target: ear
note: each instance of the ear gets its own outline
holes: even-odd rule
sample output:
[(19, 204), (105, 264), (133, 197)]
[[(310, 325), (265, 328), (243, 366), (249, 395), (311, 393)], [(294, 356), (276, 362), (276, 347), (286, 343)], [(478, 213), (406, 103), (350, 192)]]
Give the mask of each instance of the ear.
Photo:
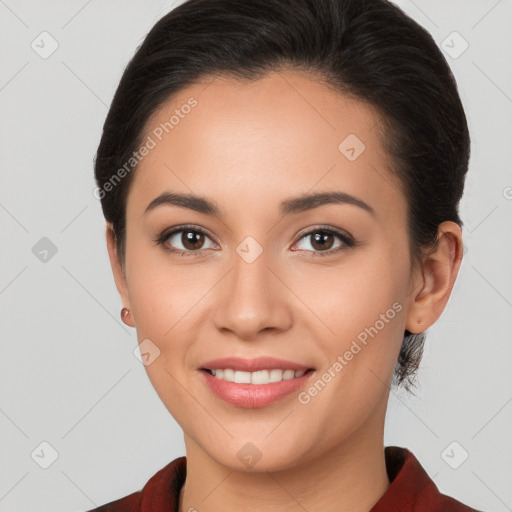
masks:
[(414, 280), (416, 284), (411, 295), (406, 322), (406, 329), (412, 333), (419, 333), (424, 331), (436, 322), (445, 308), (453, 288), (462, 260), (463, 253), (462, 234), (460, 226), (452, 221), (445, 221), (438, 228), (438, 243), (436, 248), (425, 255), (421, 269), (416, 271)]
[[(106, 236), (107, 248), (114, 279), (116, 287), (120, 296), (123, 306), (131, 309), (126, 276), (125, 272), (118, 255), (114, 232), (112, 224), (107, 222), (106, 227)], [(131, 322), (132, 315), (128, 315), (127, 322)], [(133, 327), (136, 325), (129, 324)]]

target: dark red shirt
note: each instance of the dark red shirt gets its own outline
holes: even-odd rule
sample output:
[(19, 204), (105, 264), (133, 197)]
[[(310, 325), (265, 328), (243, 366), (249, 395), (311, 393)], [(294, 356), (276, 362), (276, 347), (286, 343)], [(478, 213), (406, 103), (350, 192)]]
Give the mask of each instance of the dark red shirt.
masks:
[[(479, 512), (474, 509), (452, 498), (440, 493), (435, 485), (414, 455), (409, 450), (399, 447), (391, 446), (385, 448), (385, 454), (386, 466), (390, 484), (389, 488), (369, 512)], [(179, 500), (179, 494), (186, 477), (186, 457), (182, 456), (174, 460), (150, 478), (142, 490), (87, 512), (178, 512)]]

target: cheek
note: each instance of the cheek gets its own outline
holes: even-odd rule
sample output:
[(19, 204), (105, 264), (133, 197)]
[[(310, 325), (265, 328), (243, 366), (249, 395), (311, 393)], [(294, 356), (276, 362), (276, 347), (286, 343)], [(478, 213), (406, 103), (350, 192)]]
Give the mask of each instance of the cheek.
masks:
[(130, 297), (139, 343), (148, 338), (157, 348), (158, 357), (145, 369), (153, 386), (163, 402), (175, 417), (179, 417), (189, 401), (180, 384), (190, 379), (191, 366), (199, 357), (195, 343), (204, 324), (208, 321), (208, 313), (205, 309), (210, 302), (208, 298), (208, 291), (213, 289), (219, 278), (212, 265), (196, 265), (177, 263), (168, 256), (155, 254), (158, 250), (145, 254), (131, 253), (130, 267), (128, 273)]
[(145, 256), (132, 253), (129, 272), (129, 281), (130, 299), (139, 342), (148, 339), (154, 344), (157, 357), (145, 369), (152, 386), (173, 417), (182, 422), (187, 420), (187, 408), (190, 404), (190, 398), (181, 385), (188, 379), (187, 357), (191, 338), (191, 322), (200, 312), (200, 301), (205, 291), (197, 272), (192, 270), (192, 266), (174, 265), (163, 258), (151, 258), (151, 254)]
[(127, 259), (128, 283), (131, 305), (139, 336), (152, 337), (163, 341), (173, 337), (173, 331), (180, 330), (180, 324), (185, 318), (199, 303), (207, 290), (212, 287), (215, 281), (210, 271), (207, 275), (203, 270), (208, 266), (194, 265), (179, 262), (176, 256), (167, 255), (162, 248), (154, 248), (146, 251), (132, 251)]
[(303, 284), (309, 306), (323, 322), (308, 314), (310, 330), (315, 329), (318, 348), (326, 357), (324, 364), (318, 373), (318, 384), (312, 383), (312, 387), (301, 398), (304, 409), (315, 421), (331, 424), (326, 434), (333, 443), (341, 436), (348, 436), (362, 425), (369, 416), (385, 405), (385, 399), (402, 340), (405, 309), (401, 292), (400, 271), (396, 269), (392, 261), (381, 257), (372, 262), (366, 261), (337, 272), (327, 271), (323, 279), (315, 279), (315, 287)]
[(332, 371), (337, 375), (343, 374), (343, 378), (332, 379), (338, 383), (332, 386), (333, 390), (339, 386), (339, 393), (356, 407), (363, 407), (361, 393), (365, 393), (366, 399), (372, 402), (391, 377), (403, 338), (405, 319), (405, 292), (407, 285), (407, 275), (398, 254), (393, 255), (382, 246), (352, 255), (343, 265), (315, 270), (313, 280), (307, 273), (303, 278), (292, 281), (300, 284), (294, 291), (303, 298), (308, 309), (302, 321), (306, 329), (315, 331), (315, 338), (321, 346), (317, 347), (327, 356), (324, 371), (339, 361), (339, 365)]
[(301, 300), (296, 302), (297, 308), (304, 309), (304, 318), (317, 320), (319, 327), (323, 327), (324, 338), (334, 340), (354, 337), (366, 327), (374, 324), (396, 301), (401, 302), (406, 283), (403, 269), (396, 257), (386, 255), (385, 251), (376, 247), (349, 254), (345, 260), (332, 265), (300, 264), (286, 271), (286, 281), (293, 283), (293, 291)]

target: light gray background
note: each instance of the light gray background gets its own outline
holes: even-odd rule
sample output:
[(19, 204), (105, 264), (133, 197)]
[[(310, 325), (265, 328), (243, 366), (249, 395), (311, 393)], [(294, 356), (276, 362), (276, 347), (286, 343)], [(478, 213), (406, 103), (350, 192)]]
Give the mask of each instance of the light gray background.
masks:
[[(156, 471), (185, 452), (181, 430), (159, 400), (133, 351), (137, 346), (136, 332), (119, 321), (120, 302), (111, 274), (104, 238), (104, 222), (94, 188), (92, 162), (107, 110), (125, 65), (154, 23), (170, 9), (172, 1), (82, 0), (27, 2), (16, 0), (0, 0), (0, 172), (0, 214), (2, 249), (0, 256), (1, 357), (0, 386), (0, 511), (83, 511), (139, 490)], [(452, 54), (461, 50), (463, 41), (451, 35), (456, 30), (470, 46), (459, 57), (446, 56), (457, 78), (472, 134), (472, 159), (461, 209), (466, 252), (455, 287), (445, 312), (429, 333), (419, 379), (422, 384), (415, 397), (392, 392), (384, 442), (411, 448), (441, 491), (477, 508), (494, 512), (512, 510), (512, 370), (512, 270), (512, 167), (512, 84), (512, 2), (508, 0), (401, 0), (397, 4), (429, 30), (440, 46), (450, 44)], [(40, 33), (46, 31), (59, 43), (56, 51), (45, 60), (30, 47), (33, 41), (42, 48)], [(43, 263), (31, 250), (42, 237), (50, 238), (58, 252)], [(455, 470), (447, 464), (445, 448), (456, 441), (451, 464), (468, 452), (469, 458)], [(51, 462), (51, 449), (40, 443), (48, 442), (59, 456), (46, 470), (39, 465)], [(46, 51), (52, 41), (45, 39)]]

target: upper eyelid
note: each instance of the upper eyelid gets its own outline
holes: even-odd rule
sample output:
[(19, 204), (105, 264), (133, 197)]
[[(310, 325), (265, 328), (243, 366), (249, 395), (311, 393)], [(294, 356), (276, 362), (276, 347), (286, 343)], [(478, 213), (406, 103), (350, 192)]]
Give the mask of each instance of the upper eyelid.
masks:
[(352, 237), (349, 233), (342, 229), (328, 226), (324, 225), (317, 225), (319, 226), (314, 226), (310, 228), (306, 228), (305, 230), (300, 232), (297, 236), (301, 238), (312, 233), (316, 231), (320, 232), (322, 231), (329, 232), (335, 235), (352, 239)]

